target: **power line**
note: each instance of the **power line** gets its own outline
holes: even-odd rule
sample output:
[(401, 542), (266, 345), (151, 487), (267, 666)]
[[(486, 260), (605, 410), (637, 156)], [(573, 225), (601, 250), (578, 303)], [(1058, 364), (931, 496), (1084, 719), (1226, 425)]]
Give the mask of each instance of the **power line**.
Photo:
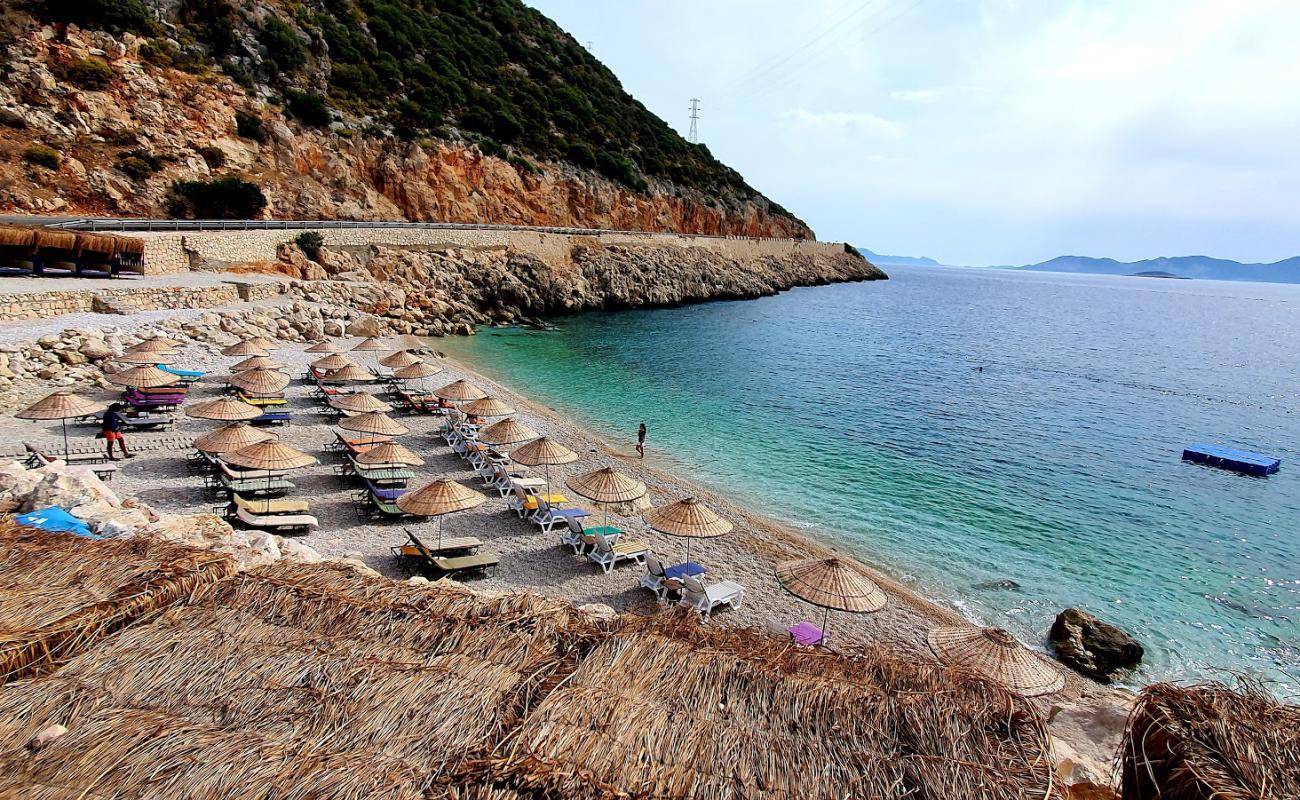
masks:
[(692, 143), (698, 143), (698, 116), (700, 99), (696, 98), (691, 98), (690, 113), (691, 111), (688, 141)]
[(775, 70), (834, 32), (851, 19), (857, 16), (873, 4), (877, 0), (867, 0), (852, 11), (836, 20), (811, 39), (774, 61), (758, 65), (737, 80), (735, 85), (739, 87), (751, 82)]

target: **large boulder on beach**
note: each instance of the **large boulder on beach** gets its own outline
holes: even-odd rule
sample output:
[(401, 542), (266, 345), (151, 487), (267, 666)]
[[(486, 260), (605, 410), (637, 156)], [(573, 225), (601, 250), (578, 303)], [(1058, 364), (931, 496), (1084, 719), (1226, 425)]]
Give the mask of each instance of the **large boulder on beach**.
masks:
[(20, 505), (34, 491), (42, 476), (16, 461), (5, 461), (0, 463), (0, 500), (14, 502)]
[(1127, 632), (1088, 613), (1075, 608), (1068, 608), (1058, 615), (1051, 628), (1049, 636), (1054, 645), (1057, 658), (1080, 673), (1105, 683), (1115, 680), (1118, 675), (1134, 668), (1140, 663), (1144, 653), (1142, 645)]
[(377, 317), (368, 314), (359, 317), (348, 325), (346, 332), (348, 336), (361, 337), (377, 337), (381, 336), (383, 331), (381, 323)]
[(41, 474), (41, 480), (24, 500), (22, 508), (24, 512), (55, 506), (70, 510), (79, 506), (100, 506), (120, 507), (120, 500), (94, 473), (89, 467), (71, 467), (60, 461), (55, 462), (36, 471)]

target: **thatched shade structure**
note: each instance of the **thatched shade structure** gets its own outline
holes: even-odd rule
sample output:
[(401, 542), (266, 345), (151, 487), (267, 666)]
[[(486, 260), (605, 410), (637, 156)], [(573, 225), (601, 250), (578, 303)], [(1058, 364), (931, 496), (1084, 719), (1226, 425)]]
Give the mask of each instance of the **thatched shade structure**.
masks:
[(263, 411), (257, 407), (233, 398), (222, 398), (190, 406), (186, 411), (186, 415), (193, 418), (231, 422), (240, 421), (248, 421), (262, 416)]
[(436, 397), (454, 402), (465, 402), (477, 400), (487, 397), (486, 393), (473, 384), (461, 379), (440, 388), (433, 393)]
[(0, 246), (30, 248), (35, 245), (36, 235), (36, 228), (28, 226), (12, 225), (5, 224), (0, 226)]
[(589, 473), (568, 478), (567, 483), (570, 488), (585, 497), (602, 504), (622, 503), (637, 500), (645, 495), (647, 488), (643, 482), (637, 481), (609, 467), (605, 467)]
[[(48, 532), (20, 526), (9, 519), (0, 520), (0, 575), (4, 588), (0, 593), (0, 684), (30, 675), (46, 673), (140, 617), (156, 613), (205, 586), (233, 573), (235, 567), (228, 556), (207, 550), (197, 550), (152, 537), (92, 541), (69, 534)], [(10, 797), (35, 797), (29, 790), (14, 793)], [(15, 774), (0, 763), (0, 775)], [(3, 720), (0, 730), (8, 731)]]
[(550, 495), (549, 466), (570, 463), (578, 459), (578, 455), (574, 452), (558, 442), (548, 437), (543, 436), (522, 446), (511, 452), (510, 457), (512, 461), (527, 466), (544, 466), (547, 492)]
[(126, 364), (141, 365), (170, 365), (176, 363), (176, 357), (171, 353), (164, 351), (150, 351), (140, 350), (138, 351), (125, 351), (122, 356), (113, 357), (112, 360)]
[(411, 429), (381, 412), (367, 412), (340, 420), (339, 427), (345, 430), (369, 434), (376, 436), (395, 436), (409, 433)]
[(409, 366), (417, 363), (421, 363), (421, 359), (405, 350), (399, 350), (379, 360), (379, 364), (392, 368), (399, 368)]
[(733, 525), (692, 496), (671, 504), (650, 509), (643, 516), (644, 520), (652, 529), (668, 535), (685, 538), (687, 543), (686, 561), (690, 562), (690, 548), (692, 539), (716, 538), (724, 535), (732, 530)]
[(396, 503), (399, 509), (409, 514), (420, 516), (438, 516), (438, 541), (440, 547), (442, 538), (442, 516), (448, 514), (476, 507), (487, 500), (486, 496), (457, 482), (444, 479), (437, 479), (416, 489), (404, 493), (397, 498)]
[(479, 440), (484, 443), (495, 446), (506, 446), (530, 441), (539, 437), (539, 433), (513, 418), (507, 418), (487, 427), (480, 432)]
[(970, 671), (995, 682), (1018, 694), (1028, 697), (1052, 693), (1060, 690), (1065, 685), (1065, 676), (1062, 671), (1047, 663), (1026, 649), (1007, 631), (996, 628), (978, 628), (971, 625), (933, 628), (927, 637), (931, 650), (945, 664)]
[(214, 455), (219, 455), (236, 451), (257, 443), (275, 440), (275, 435), (244, 424), (232, 424), (217, 429), (195, 439), (194, 446), (197, 450)]
[(385, 442), (375, 446), (356, 456), (355, 461), (360, 464), (368, 465), (393, 464), (408, 466), (419, 466), (425, 463), (423, 458), (408, 448), (396, 442)]
[(249, 357), (252, 356), (261, 356), (265, 357), (269, 355), (265, 348), (260, 347), (251, 341), (245, 340), (229, 346), (221, 350), (222, 355), (229, 356)]
[(328, 340), (322, 340), (312, 344), (305, 349), (305, 352), (312, 353), (341, 353), (344, 349), (335, 342)]
[(115, 254), (119, 246), (117, 239), (113, 236), (86, 232), (76, 232), (75, 249), (81, 252), (97, 253), (107, 255)]
[(145, 254), (146, 245), (145, 241), (141, 238), (130, 236), (122, 236), (117, 236), (119, 247), (118, 251), (129, 256), (137, 258), (141, 257)]
[(858, 613), (876, 612), (886, 605), (887, 597), (877, 584), (853, 561), (837, 557), (794, 560), (783, 563), (776, 568), (776, 577), (784, 589), (803, 600), (823, 609), (822, 638), (824, 642), (830, 610)]
[(281, 349), (281, 344), (277, 340), (262, 336), (258, 336), (248, 340), (249, 343), (264, 350), (269, 351)]
[(329, 401), (330, 405), (340, 410), (358, 414), (377, 412), (387, 412), (392, 410), (392, 406), (365, 392), (356, 392), (333, 397)]
[(1130, 715), (1120, 751), (1120, 796), (1125, 800), (1277, 800), (1300, 797), (1300, 706), (1285, 704), (1262, 687), (1243, 682), (1237, 690), (1218, 682), (1193, 687), (1162, 683), (1144, 687)]
[(349, 366), (355, 366), (356, 362), (338, 353), (334, 353), (312, 362), (311, 367), (320, 372), (327, 372), (340, 369)]
[(316, 458), (275, 440), (266, 440), (245, 447), (227, 454), (225, 458), (229, 463), (248, 469), (273, 471), (297, 469), (317, 463)]
[(182, 342), (176, 339), (160, 336), (155, 336), (146, 339), (128, 348), (129, 350), (134, 351), (146, 350), (153, 351), (170, 351), (180, 346)]
[(177, 376), (160, 370), (154, 366), (137, 366), (104, 376), (110, 383), (120, 386), (143, 388), (154, 388), (173, 385), (178, 381)]
[(349, 349), (353, 352), (376, 352), (391, 349), (382, 340), (374, 337), (368, 337)]
[(108, 407), (103, 403), (86, 399), (68, 391), (56, 391), (15, 414), (16, 418), (31, 420), (60, 420), (65, 447), (65, 459), (71, 454), (66, 420), (88, 416), (104, 410)]
[(77, 244), (77, 232), (44, 227), (35, 228), (34, 237), (34, 243), (36, 247), (70, 251), (75, 251)]
[(468, 403), (460, 409), (465, 414), (484, 418), (503, 417), (516, 413), (514, 409), (504, 402), (494, 397), (487, 397)]
[(418, 363), (399, 368), (394, 371), (393, 377), (403, 381), (424, 379), (440, 373), (442, 369), (433, 365), (423, 362)]
[(283, 392), (290, 382), (288, 374), (272, 370), (260, 369), (249, 369), (235, 374), (227, 380), (230, 385), (256, 396), (266, 396), (273, 395)]
[(231, 366), (230, 370), (232, 373), (245, 371), (253, 369), (276, 370), (283, 369), (283, 365), (265, 356), (251, 356)]
[(374, 381), (376, 377), (374, 374), (356, 364), (351, 364), (329, 372), (325, 376), (323, 380), (330, 382), (367, 382)]

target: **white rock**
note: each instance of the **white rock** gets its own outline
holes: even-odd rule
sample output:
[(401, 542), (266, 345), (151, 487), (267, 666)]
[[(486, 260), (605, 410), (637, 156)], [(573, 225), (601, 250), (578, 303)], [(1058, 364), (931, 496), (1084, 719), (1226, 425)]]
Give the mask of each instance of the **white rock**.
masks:
[(278, 542), (282, 558), (287, 561), (308, 564), (322, 563), (323, 559), (319, 552), (309, 546), (295, 540), (278, 537)]
[(102, 503), (114, 507), (120, 507), (120, 500), (93, 472), (89, 467), (70, 467), (58, 460), (52, 464), (35, 471), (42, 474), (40, 482), (22, 504), (24, 511), (54, 506), (70, 509), (77, 506)]

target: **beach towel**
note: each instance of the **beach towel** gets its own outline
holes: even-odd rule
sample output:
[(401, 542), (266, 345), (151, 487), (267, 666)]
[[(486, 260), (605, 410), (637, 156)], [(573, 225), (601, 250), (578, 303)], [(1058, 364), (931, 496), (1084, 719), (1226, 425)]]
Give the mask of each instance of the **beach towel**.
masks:
[(102, 538), (92, 533), (88, 525), (60, 507), (50, 507), (15, 516), (15, 520), (18, 524), (51, 532), (67, 532), (93, 539)]

